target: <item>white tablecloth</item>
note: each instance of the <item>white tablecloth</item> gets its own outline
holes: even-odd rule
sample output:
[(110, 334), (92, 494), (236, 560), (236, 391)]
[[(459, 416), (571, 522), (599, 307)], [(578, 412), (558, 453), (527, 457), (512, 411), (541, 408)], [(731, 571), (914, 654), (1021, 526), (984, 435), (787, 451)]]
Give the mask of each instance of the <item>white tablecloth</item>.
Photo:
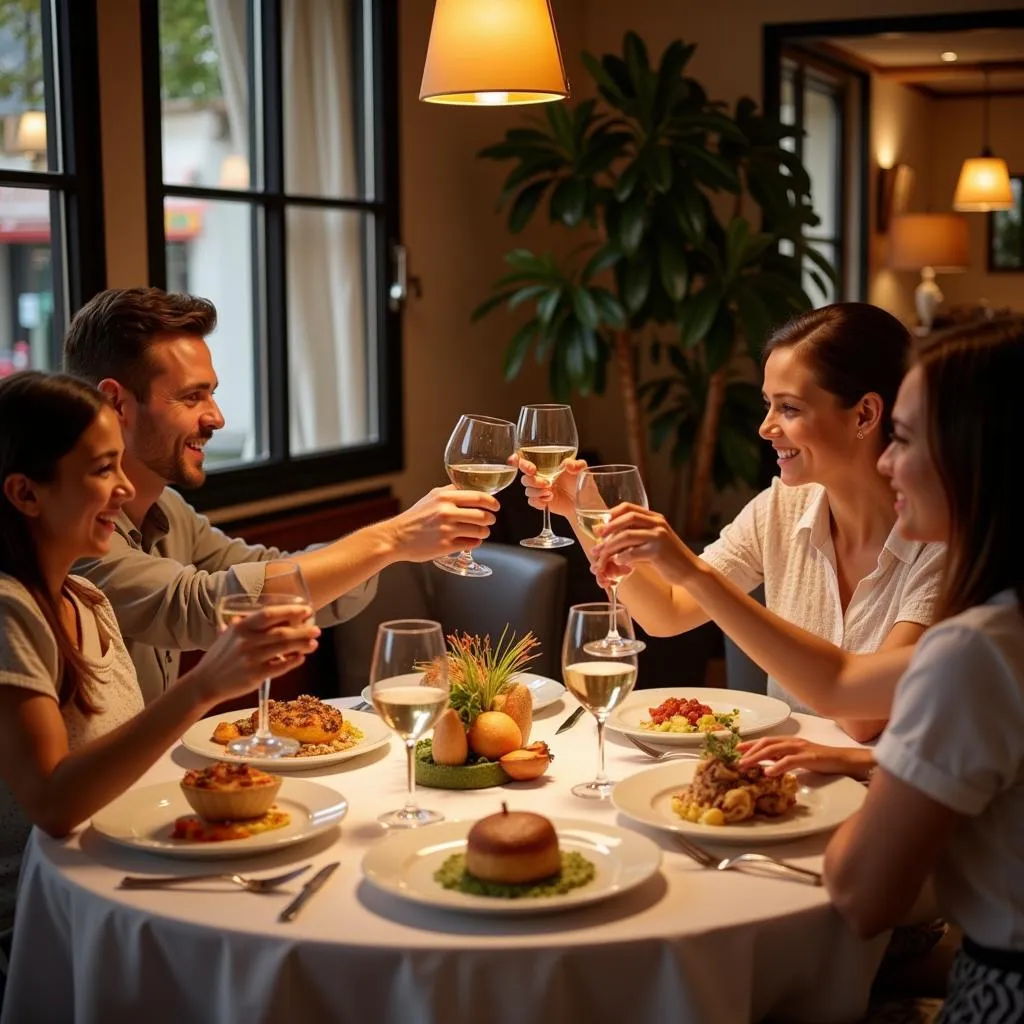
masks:
[[(351, 807), (340, 829), (268, 856), (215, 862), (230, 869), (268, 875), (292, 865), (340, 860), (342, 865), (292, 924), (278, 924), (277, 914), (311, 872), (273, 896), (233, 891), (122, 891), (115, 887), (123, 873), (201, 873), (212, 863), (170, 861), (111, 845), (88, 828), (61, 842), (36, 833), (24, 863), (11, 969), (2, 1014), (4, 1024), (200, 1021), (234, 1024), (331, 1020), (375, 1024), (542, 1024), (584, 1019), (732, 1024), (772, 1017), (816, 1022), (853, 1021), (861, 1015), (885, 942), (861, 943), (843, 924), (820, 887), (735, 873), (706, 871), (679, 853), (664, 833), (648, 832), (665, 850), (661, 874), (629, 894), (569, 913), (523, 919), (470, 917), (414, 906), (381, 893), (360, 878), (360, 858), (384, 836), (376, 815), (403, 802), (405, 752), (396, 740), (390, 748), (321, 772), (303, 774), (342, 791)], [(421, 789), (421, 801), (453, 818), (475, 819), (496, 810), (498, 801), (552, 815), (631, 825), (610, 806), (572, 797), (570, 785), (591, 777), (595, 766), (595, 725), (589, 714), (561, 737), (553, 734), (573, 702), (568, 698), (540, 714), (532, 738), (548, 740), (557, 759), (542, 780), (472, 793)], [(613, 779), (648, 766), (651, 761), (609, 732), (608, 769)], [(138, 785), (179, 778), (184, 768), (204, 763), (179, 746), (167, 753)], [(831, 722), (797, 714), (782, 728), (824, 742), (851, 743)], [(820, 869), (826, 836), (773, 847), (774, 854)]]

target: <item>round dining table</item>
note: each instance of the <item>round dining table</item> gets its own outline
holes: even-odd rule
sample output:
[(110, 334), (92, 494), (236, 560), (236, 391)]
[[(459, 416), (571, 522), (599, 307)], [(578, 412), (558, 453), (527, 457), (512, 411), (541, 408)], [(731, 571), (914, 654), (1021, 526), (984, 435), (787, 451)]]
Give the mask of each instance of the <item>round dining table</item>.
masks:
[[(224, 1024), (337, 1021), (371, 1024), (543, 1024), (573, 1020), (729, 1024), (765, 1020), (827, 1022), (855, 1021), (863, 1014), (886, 936), (864, 943), (842, 921), (820, 886), (737, 871), (706, 870), (683, 853), (670, 833), (634, 824), (607, 802), (573, 797), (570, 786), (593, 776), (596, 765), (596, 724), (589, 714), (558, 736), (554, 730), (577, 704), (567, 694), (536, 716), (531, 739), (547, 741), (556, 759), (541, 779), (471, 792), (419, 788), (419, 801), (453, 819), (477, 820), (501, 806), (639, 830), (659, 845), (663, 854), (660, 871), (636, 888), (587, 907), (529, 917), (472, 915), (412, 903), (374, 887), (361, 873), (363, 855), (389, 838), (376, 817), (404, 802), (404, 751), (400, 742), (325, 769), (286, 775), (312, 779), (344, 794), (350, 809), (340, 825), (305, 842), (256, 857), (186, 863), (112, 844), (87, 825), (60, 842), (34, 831), (23, 864), (10, 969), (0, 1021), (6, 1024), (213, 1022)], [(313, 871), (270, 894), (205, 883), (168, 890), (123, 890), (117, 885), (124, 874), (197, 874), (213, 870), (270, 876), (307, 863), (315, 870), (333, 860), (341, 866), (291, 923), (279, 923), (278, 915)], [(611, 731), (606, 742), (608, 774), (616, 780), (658, 763)], [(829, 720), (796, 714), (770, 732), (796, 734), (822, 743), (854, 744)], [(800, 866), (820, 870), (828, 835), (822, 834), (770, 846), (770, 852)], [(181, 778), (184, 769), (209, 763), (178, 744), (138, 781), (137, 787)], [(331, 701), (350, 708), (358, 698)]]

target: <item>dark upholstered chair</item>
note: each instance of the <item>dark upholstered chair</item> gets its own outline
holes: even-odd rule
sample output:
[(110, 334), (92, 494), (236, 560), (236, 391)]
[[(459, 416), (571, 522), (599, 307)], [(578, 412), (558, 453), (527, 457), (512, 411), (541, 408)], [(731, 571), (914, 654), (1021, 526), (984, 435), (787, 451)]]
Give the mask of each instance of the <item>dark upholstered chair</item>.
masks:
[(563, 632), (566, 568), (564, 559), (554, 554), (503, 544), (485, 543), (474, 551), (475, 559), (493, 568), (493, 576), (481, 579), (468, 579), (445, 572), (428, 564), (396, 563), (381, 573), (376, 599), (358, 617), (334, 627), (333, 636), (341, 695), (356, 695), (367, 683), (377, 625), (383, 621), (401, 618), (425, 618), (440, 621), (446, 634), (457, 631), (490, 636), (496, 641), (507, 623), (519, 637), (530, 629), (540, 641), (540, 654), (529, 666), (530, 671), (560, 679), (560, 649)]
[[(767, 693), (767, 673), (741, 650), (726, 634), (725, 639), (725, 654), (727, 686), (732, 689), (763, 694)], [(752, 597), (764, 605), (764, 591), (762, 586), (751, 593)]]

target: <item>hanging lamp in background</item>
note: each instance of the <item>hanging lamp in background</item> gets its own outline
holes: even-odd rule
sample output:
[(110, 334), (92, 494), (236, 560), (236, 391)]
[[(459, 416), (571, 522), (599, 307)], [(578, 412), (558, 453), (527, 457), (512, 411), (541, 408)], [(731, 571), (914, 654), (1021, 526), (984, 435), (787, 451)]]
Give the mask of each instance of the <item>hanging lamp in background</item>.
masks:
[(989, 144), (989, 105), (988, 70), (984, 69), (983, 121), (983, 147), (980, 157), (966, 159), (962, 165), (953, 201), (953, 209), (963, 212), (987, 212), (1014, 208), (1014, 201), (1006, 161), (994, 156)]
[(440, 104), (497, 106), (549, 102), (568, 98), (569, 92), (550, 0), (436, 0), (419, 99)]

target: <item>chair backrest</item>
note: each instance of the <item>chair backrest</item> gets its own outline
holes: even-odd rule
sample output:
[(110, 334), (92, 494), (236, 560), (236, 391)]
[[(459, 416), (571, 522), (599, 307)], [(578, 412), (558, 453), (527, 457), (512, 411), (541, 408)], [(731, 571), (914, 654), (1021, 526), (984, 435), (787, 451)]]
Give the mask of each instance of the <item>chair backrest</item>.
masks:
[(483, 544), (473, 552), (477, 560), (493, 568), (493, 575), (484, 579), (465, 579), (427, 564), (395, 563), (379, 575), (377, 596), (360, 615), (333, 628), (333, 638), (341, 695), (357, 695), (367, 682), (378, 623), (397, 618), (426, 618), (440, 621), (446, 634), (457, 631), (490, 636), (495, 642), (507, 624), (519, 637), (531, 629), (541, 643), (539, 656), (529, 667), (531, 671), (556, 678), (560, 678), (560, 648), (563, 629), (566, 572), (564, 559), (557, 555), (500, 544)]
[[(729, 637), (725, 634), (725, 654), (727, 687), (733, 689), (763, 694), (767, 694), (767, 673), (733, 642)], [(765, 600), (763, 585), (751, 593), (751, 597), (763, 604)]]

